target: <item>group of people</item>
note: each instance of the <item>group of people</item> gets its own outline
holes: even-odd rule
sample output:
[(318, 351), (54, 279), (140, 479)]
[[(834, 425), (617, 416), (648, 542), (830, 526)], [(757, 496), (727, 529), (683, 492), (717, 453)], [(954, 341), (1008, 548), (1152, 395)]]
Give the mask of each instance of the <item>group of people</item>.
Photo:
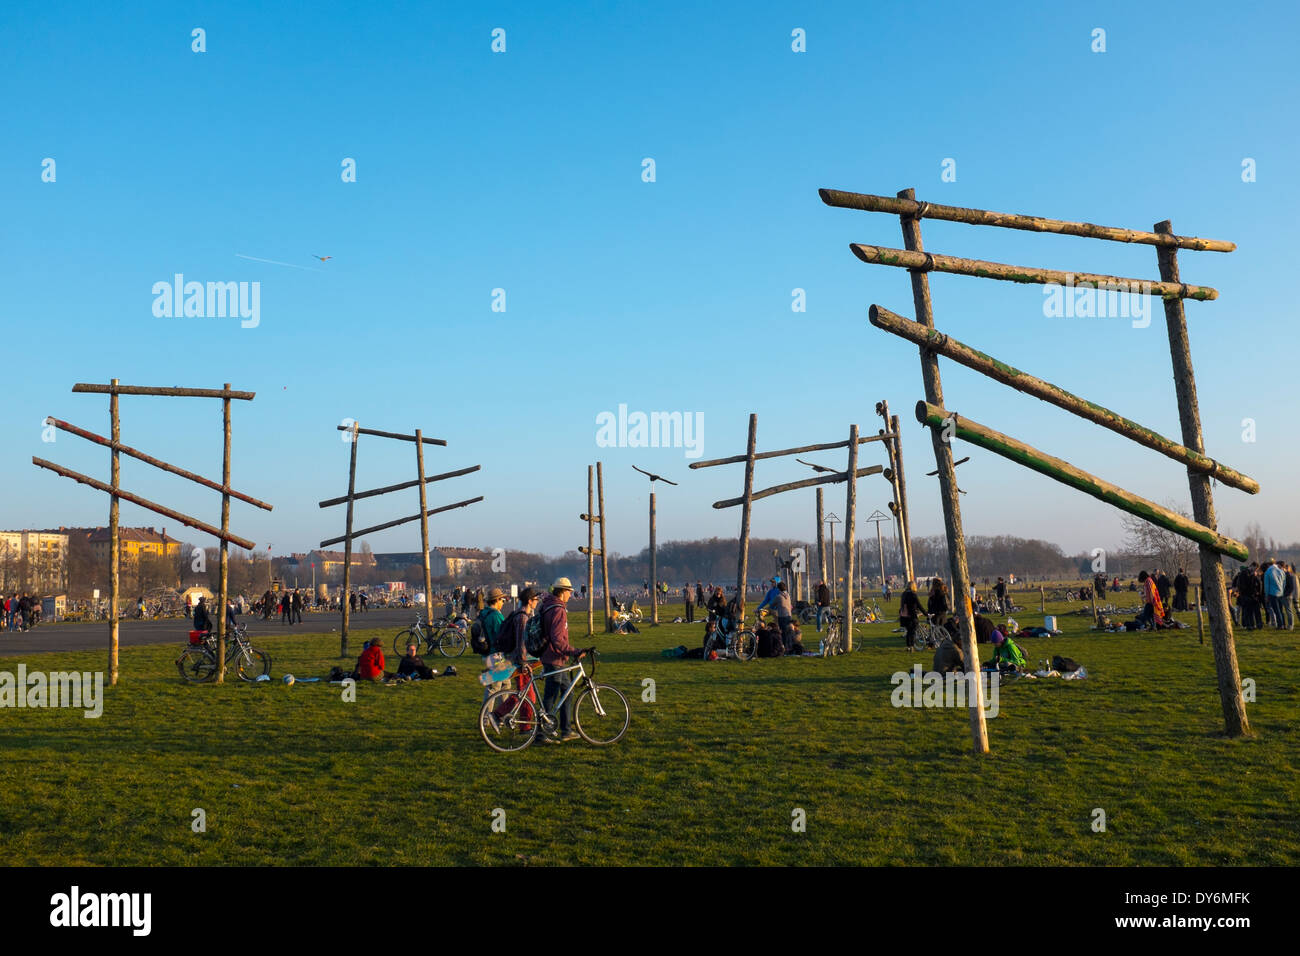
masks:
[(0, 617), (0, 623), (5, 631), (28, 631), (40, 621), (40, 603), (38, 599), (26, 593), (14, 592), (11, 596), (0, 601), (0, 608), (4, 609)]
[(1261, 563), (1254, 562), (1242, 567), (1232, 581), (1230, 594), (1236, 598), (1233, 610), (1234, 622), (1249, 630), (1263, 629), (1266, 621), (1275, 629), (1293, 630), (1300, 613), (1300, 593), (1295, 563), (1269, 559)]

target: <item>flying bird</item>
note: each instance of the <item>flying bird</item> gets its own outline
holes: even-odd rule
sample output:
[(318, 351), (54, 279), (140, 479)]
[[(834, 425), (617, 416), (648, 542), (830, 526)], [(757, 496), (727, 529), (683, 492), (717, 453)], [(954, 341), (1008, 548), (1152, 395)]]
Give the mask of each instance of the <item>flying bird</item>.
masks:
[(313, 254), (313, 258), (317, 258), (319, 261), (324, 262), (328, 260), (333, 258), (333, 256), (317, 256)]
[(796, 458), (796, 462), (800, 463), (812, 468), (819, 473), (836, 471), (836, 469), (822, 466), (801, 460)]
[(676, 486), (679, 484), (677, 483), (658, 475), (643, 470), (634, 465), (634, 470), (649, 477), (653, 483), (655, 481), (663, 481), (668, 484)]

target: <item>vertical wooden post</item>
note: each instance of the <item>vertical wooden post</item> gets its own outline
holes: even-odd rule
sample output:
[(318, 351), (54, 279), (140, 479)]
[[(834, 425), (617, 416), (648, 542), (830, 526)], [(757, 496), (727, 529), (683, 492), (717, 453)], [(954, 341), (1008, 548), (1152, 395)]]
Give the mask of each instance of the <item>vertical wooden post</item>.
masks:
[(819, 582), (827, 582), (827, 573), (825, 549), (824, 499), (823, 494), (823, 488), (819, 486), (816, 490), (816, 499), (817, 555)]
[(423, 454), (422, 429), (415, 429), (415, 440), (419, 486), (419, 508), (421, 516), (420, 521), (425, 593), (425, 620), (431, 625), (432, 620), (431, 565), (428, 531), (427, 500)]
[[(656, 584), (657, 578), (656, 535), (656, 502), (655, 493), (651, 490), (649, 498), (649, 538), (650, 562), (651, 608), (652, 612), (651, 621), (652, 626), (658, 626), (658, 596)], [(650, 486), (653, 490), (653, 481)]]
[(746, 585), (748, 569), (748, 553), (751, 519), (754, 469), (756, 450), (756, 413), (751, 413), (749, 423), (742, 508), (742, 518), (740, 536), (737, 591), (742, 618), (746, 601)]
[[(1210, 626), (1221, 703), (1227, 734), (1233, 738), (1248, 735), (1250, 730), (1242, 693), (1224, 572), (1220, 556), (1205, 544), (1200, 544), (1201, 586), (1210, 608)], [(1179, 412), (1183, 445), (1202, 455), (1204, 448), (1196, 389), (1182, 298), (1166, 298), (1164, 304)], [(1209, 475), (1188, 468), (1188, 476), (1195, 521), (1208, 528), (1217, 529), (1217, 523)], [(1157, 246), (1157, 255), (1162, 282), (1180, 282), (1176, 247)], [(1172, 223), (1168, 219), (1153, 226), (1156, 233), (1172, 234)]]
[[(974, 633), (973, 614), (969, 594), (967, 563), (958, 492), (950, 446), (944, 440), (941, 430), (932, 428), (931, 434), (941, 491), (951, 571), (954, 588), (960, 587), (960, 598), (954, 593), (954, 604), (967, 670), (975, 675), (970, 696), (970, 727), (974, 753), (981, 754), (989, 752), (983, 704), (983, 687), (979, 677), (979, 655)], [(917, 320), (930, 329), (935, 327), (927, 272), (912, 268), (910, 274)], [(927, 401), (943, 407), (943, 394), (937, 355), (921, 347), (919, 351)], [(924, 252), (919, 218), (900, 216), (905, 248), (910, 251)], [(898, 194), (900, 198), (915, 200), (915, 191), (907, 188)]]
[[(109, 573), (109, 685), (116, 686), (119, 674), (119, 623), (118, 616), (120, 560), (119, 499), (114, 492), (110, 497), (109, 534), (110, 568)], [(113, 445), (111, 453), (111, 487), (115, 493), (120, 486), (120, 462), (117, 447), (120, 441), (119, 395), (116, 390), (119, 380), (115, 378), (111, 382), (113, 389), (110, 393), (110, 432)]]
[[(226, 643), (226, 610), (228, 599), (228, 542), (224, 536), (220, 542), (219, 573), (219, 593), (218, 606), (215, 610), (217, 615), (217, 658), (216, 683), (223, 683), (225, 675)], [(221, 527), (223, 534), (229, 533), (230, 497), (228, 491), (231, 485), (231, 400), (228, 396), (223, 398), (223, 489), (221, 515)], [(224, 388), (228, 393), (231, 388), (231, 383), (225, 383)]]
[(1092, 619), (1094, 626), (1097, 621), (1096, 593), (1095, 581), (1093, 585), (1090, 589), (1091, 597), (1091, 603)]
[(846, 651), (853, 650), (853, 621), (856, 544), (855, 522), (856, 510), (856, 477), (858, 458), (858, 445), (859, 430), (857, 424), (851, 424), (849, 430), (848, 463), (846, 482), (845, 556), (846, 590), (844, 629)]
[(594, 537), (595, 533), (594, 518), (593, 466), (588, 465), (588, 505), (587, 514), (588, 522), (587, 571), (587, 637), (594, 636)]
[(348, 496), (346, 513), (345, 546), (342, 589), (340, 597), (341, 611), (340, 656), (345, 658), (349, 656), (348, 647), (348, 638), (350, 618), (350, 577), (356, 464), (359, 422), (354, 421), (352, 429), (349, 473)]
[(1045, 614), (1045, 594), (1044, 589), (1042, 585), (1039, 586), (1040, 598), (1040, 613)]
[(1194, 588), (1194, 599), (1196, 604), (1198, 623), (1198, 637), (1200, 645), (1204, 645), (1204, 627), (1202, 615), (1202, 608), (1201, 589), (1199, 585)]
[(609, 580), (606, 529), (603, 488), (603, 465), (598, 461), (596, 466), (597, 486), (600, 527), (600, 548), (605, 628), (606, 632), (611, 632), (613, 628), (612, 599)]
[(880, 521), (876, 521), (878, 540), (878, 549), (881, 573), (881, 590), (883, 599), (885, 577), (883, 553), (883, 540), (881, 530)]
[(890, 442), (893, 451), (895, 482), (897, 489), (898, 525), (899, 539), (905, 567), (905, 576), (910, 580), (914, 573), (910, 534), (910, 516), (908, 511), (899, 417), (893, 414), (889, 422), (889, 428), (895, 436)]

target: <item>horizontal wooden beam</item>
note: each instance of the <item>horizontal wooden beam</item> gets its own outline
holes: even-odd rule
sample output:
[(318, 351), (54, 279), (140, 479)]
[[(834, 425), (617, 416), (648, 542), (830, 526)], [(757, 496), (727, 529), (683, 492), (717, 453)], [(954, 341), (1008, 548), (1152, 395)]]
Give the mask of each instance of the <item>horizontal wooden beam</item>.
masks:
[(1165, 299), (1186, 298), (1201, 300), (1217, 300), (1218, 294), (1214, 288), (1173, 282), (1153, 281), (1098, 274), (1063, 271), (1013, 265), (930, 253), (851, 243), (850, 250), (863, 262), (927, 271), (932, 271), (1032, 284), (1056, 284), (1076, 287), (1117, 288), (1132, 294), (1157, 295)]
[(597, 515), (595, 516), (582, 513), (584, 514), (580, 514), (580, 520), (599, 523), (603, 520), (602, 516)]
[(135, 504), (188, 526), (251, 551), (255, 548), (255, 543), (188, 516), (169, 508), (128, 492), (120, 488), (114, 489), (108, 484), (37, 457), (32, 457), (33, 464), (52, 471), (60, 475)]
[[(754, 455), (755, 460), (767, 459), (816, 451), (830, 450), (848, 447), (848, 440), (836, 442), (803, 446), (795, 448), (759, 453)], [(746, 454), (724, 458), (691, 463), (689, 467), (693, 469), (745, 462), (747, 458)], [(869, 442), (886, 440), (895, 437), (893, 433), (860, 437), (857, 444), (864, 444)]]
[[(847, 471), (788, 483), (769, 488), (752, 494), (750, 501), (757, 500), (783, 492), (829, 483), (837, 483), (847, 481)], [(715, 502), (712, 508), (719, 509), (724, 509), (742, 504), (746, 500), (742, 497)], [(880, 465), (875, 465), (857, 470), (856, 476), (861, 477), (882, 473), (884, 467)]]
[(1180, 236), (1023, 215), (943, 205), (895, 197), (889, 197), (821, 188), (818, 193), (825, 204), (836, 207), (888, 213), (909, 218), (926, 218), (1046, 233), (1054, 233), (1113, 241), (1171, 247), (1202, 251), (1233, 252), (1237, 245), (1229, 241)]
[[(364, 428), (355, 428), (351, 426), (338, 425), (336, 430), (365, 435), (415, 442), (416, 438), (414, 434), (409, 435)], [(448, 445), (446, 440), (421, 437), (422, 444), (444, 446)]]
[[(384, 487), (355, 493), (351, 496), (353, 500), (361, 499), (419, 486), (421, 482), (419, 478)], [(460, 476), (481, 470), (480, 464), (462, 469), (427, 477), (423, 480), (425, 484)], [(339, 497), (318, 502), (318, 507), (323, 508), (346, 503), (350, 498), (346, 495)]]
[(155, 387), (103, 384), (78, 383), (73, 386), (72, 391), (82, 393), (182, 397), (224, 398), (243, 400), (253, 400), (256, 392), (225, 389), (211, 389), (176, 387)]
[(590, 549), (584, 546), (579, 546), (578, 551), (583, 554), (590, 554), (593, 556), (602, 556), (603, 553), (601, 549), (597, 548), (592, 548)]
[(1246, 546), (1190, 519), (1090, 474), (1060, 459), (1050, 456), (1015, 439), (941, 408), (922, 401), (916, 405), (916, 417), (924, 426), (943, 429), (951, 419), (953, 432), (956, 436), (1072, 487), (1140, 518), (1240, 561), (1245, 561), (1249, 555)]
[[(466, 506), (484, 500), (483, 495), (474, 498), (451, 504), (366, 528), (353, 531), (350, 536), (354, 540), (365, 535), (414, 521), (429, 516)], [(322, 548), (348, 540), (349, 535), (345, 535), (322, 541), (318, 546)]]
[(1113, 412), (979, 351), (942, 333), (876, 305), (871, 305), (868, 319), (875, 326), (953, 360), (1023, 393), (1033, 396), (1115, 432), (1184, 464), (1192, 470), (1210, 475), (1226, 484), (1252, 494), (1258, 493), (1261, 487), (1254, 479)]
[(230, 488), (224, 487), (219, 483), (167, 463), (119, 442), (115, 443), (108, 439), (53, 417), (46, 417), (46, 423), (74, 435), (115, 450), (166, 471), (188, 479), (211, 489), (221, 492), (265, 510), (272, 511), (274, 506)]

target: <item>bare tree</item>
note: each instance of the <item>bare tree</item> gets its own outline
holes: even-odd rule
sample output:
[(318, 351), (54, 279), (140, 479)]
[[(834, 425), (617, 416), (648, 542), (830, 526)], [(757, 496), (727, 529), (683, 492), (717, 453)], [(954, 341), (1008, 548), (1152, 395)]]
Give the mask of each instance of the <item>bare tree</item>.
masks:
[[(1137, 562), (1152, 562), (1168, 574), (1173, 574), (1179, 569), (1199, 568), (1196, 545), (1188, 539), (1169, 530), (1157, 526), (1138, 517), (1124, 513), (1119, 517), (1125, 532), (1125, 549)], [(1166, 507), (1191, 520), (1189, 513), (1170, 500), (1165, 502)]]

